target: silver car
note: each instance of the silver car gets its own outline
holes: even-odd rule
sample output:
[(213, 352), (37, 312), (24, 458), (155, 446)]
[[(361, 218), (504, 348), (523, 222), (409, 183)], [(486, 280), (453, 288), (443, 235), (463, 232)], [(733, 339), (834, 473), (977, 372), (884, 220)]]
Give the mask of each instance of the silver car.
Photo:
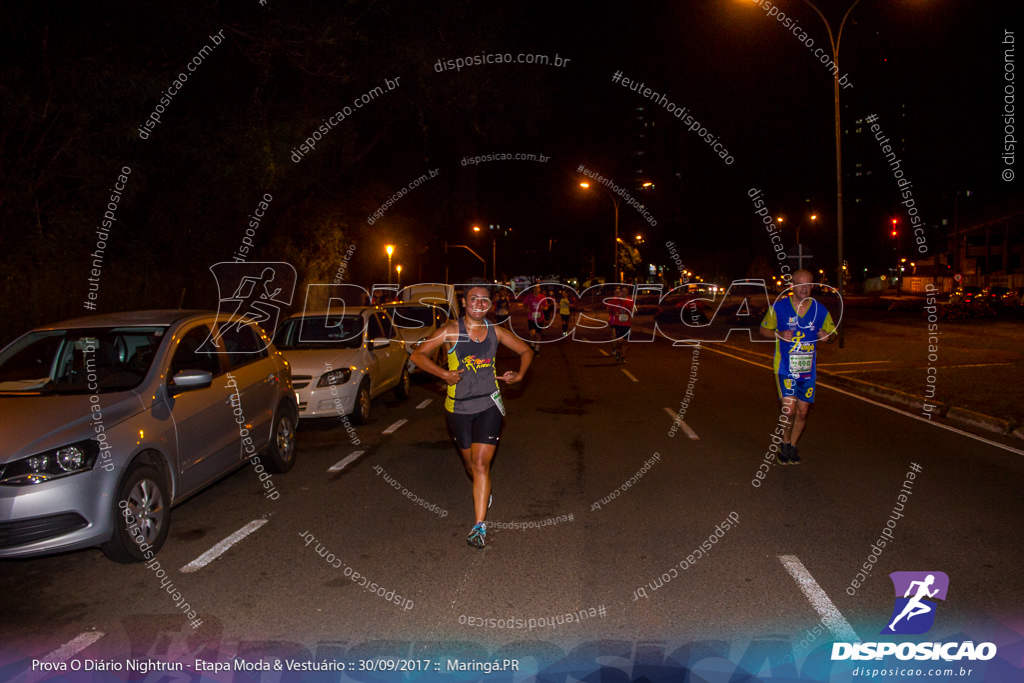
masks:
[(398, 400), (409, 398), (410, 382), (405, 345), (389, 315), (379, 307), (349, 307), (341, 314), (325, 310), (308, 312), (290, 317), (283, 321), (275, 334), (275, 345), (286, 355), (292, 367), (300, 418), (353, 416), (357, 423), (365, 424), (370, 420), (371, 400), (393, 388)]
[(120, 562), (147, 561), (159, 550), (167, 537), (172, 507), (237, 468), (252, 466), (269, 500), (280, 495), (267, 470), (285, 472), (294, 465), (297, 412), (289, 365), (257, 325), (218, 321), (216, 313), (197, 311), (141, 311), (84, 317), (35, 329), (18, 338), (0, 352), (0, 558), (35, 556), (99, 545), (107, 557)]

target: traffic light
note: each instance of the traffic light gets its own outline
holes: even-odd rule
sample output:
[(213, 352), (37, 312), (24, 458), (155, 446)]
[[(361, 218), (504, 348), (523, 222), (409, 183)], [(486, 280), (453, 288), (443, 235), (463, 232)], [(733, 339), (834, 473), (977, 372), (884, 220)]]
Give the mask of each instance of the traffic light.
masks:
[(892, 220), (892, 229), (891, 236), (896, 237), (898, 233), (897, 228), (898, 219), (894, 218), (890, 220)]

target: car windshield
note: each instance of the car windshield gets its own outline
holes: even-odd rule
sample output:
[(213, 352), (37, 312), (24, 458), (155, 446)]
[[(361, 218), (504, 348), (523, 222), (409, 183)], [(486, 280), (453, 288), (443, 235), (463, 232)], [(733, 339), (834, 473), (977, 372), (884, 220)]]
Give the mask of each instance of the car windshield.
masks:
[(394, 321), (395, 326), (401, 329), (414, 329), (424, 327), (430, 327), (433, 323), (433, 318), (434, 314), (432, 308), (425, 306), (399, 306), (388, 309)]
[(148, 326), (35, 331), (17, 340), (0, 354), (0, 393), (89, 394), (128, 390), (137, 387), (147, 375), (156, 351), (166, 330), (164, 326)]
[(289, 319), (283, 322), (275, 336), (274, 343), (279, 350), (320, 349), (326, 346), (348, 348), (357, 348), (361, 345), (364, 324), (362, 315), (346, 315), (344, 316), (310, 316)]

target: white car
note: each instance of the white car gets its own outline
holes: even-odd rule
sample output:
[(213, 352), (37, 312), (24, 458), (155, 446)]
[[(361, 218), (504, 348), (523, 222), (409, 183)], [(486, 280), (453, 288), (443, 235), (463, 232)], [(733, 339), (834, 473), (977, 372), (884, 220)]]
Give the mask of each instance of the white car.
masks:
[[(448, 316), (443, 307), (413, 302), (394, 302), (384, 304), (383, 308), (389, 313), (400, 335), (406, 343), (406, 350), (410, 355), (423, 342), (433, 336), (444, 327), (448, 320)], [(443, 367), (446, 363), (446, 354), (443, 346), (437, 350), (434, 361)], [(410, 359), (407, 364), (410, 372), (423, 371), (414, 365)]]
[(290, 362), (300, 418), (353, 416), (359, 424), (366, 424), (370, 419), (371, 400), (393, 388), (399, 401), (409, 397), (410, 383), (405, 344), (388, 314), (379, 307), (346, 308), (343, 314), (323, 310), (294, 315), (283, 321), (275, 334), (275, 345)]

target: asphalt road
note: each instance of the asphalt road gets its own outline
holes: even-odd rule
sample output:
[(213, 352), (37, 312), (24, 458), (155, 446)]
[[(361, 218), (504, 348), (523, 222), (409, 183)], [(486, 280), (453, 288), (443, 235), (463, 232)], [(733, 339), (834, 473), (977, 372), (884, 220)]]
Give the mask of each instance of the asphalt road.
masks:
[[(273, 476), (282, 497), (269, 501), (249, 468), (238, 472), (174, 510), (170, 537), (157, 559), (166, 574), (163, 587), (155, 567), (111, 564), (98, 550), (0, 564), (0, 680), (12, 679), (31, 662), (58, 651), (93, 660), (147, 657), (187, 662), (273, 655), (305, 660), (351, 656), (521, 658), (524, 667), (543, 668), (568, 653), (595, 660), (600, 655), (657, 663), (692, 642), (722, 640), (722, 657), (759, 663), (797, 648), (798, 658), (823, 640), (876, 639), (892, 615), (894, 571), (943, 571), (951, 584), (928, 638), (1000, 638), (1000, 625), (1019, 621), (1024, 582), (1019, 532), (1024, 513), (1024, 463), (1018, 454), (835, 390), (821, 389), (800, 448), (802, 466), (765, 465), (764, 479), (757, 479), (778, 416), (771, 370), (718, 344), (696, 351), (660, 340), (631, 345), (628, 366), (613, 362), (609, 345), (562, 341), (546, 345), (524, 382), (504, 390), (508, 417), (493, 471), (495, 487), (487, 549), (474, 551), (463, 540), (473, 522), (469, 482), (444, 427), (441, 385), (420, 379), (405, 403), (388, 395), (374, 402), (371, 424), (356, 428), (357, 445), (339, 421), (300, 425), (298, 463), (291, 473)], [(196, 569), (197, 559), (242, 529), (250, 533)], [(871, 551), (889, 519), (894, 523), (889, 544), (876, 555)], [(870, 554), (877, 561), (856, 589), (850, 586)], [(198, 625), (182, 615), (181, 600), (198, 613)], [(47, 680), (31, 672), (18, 680)]]

